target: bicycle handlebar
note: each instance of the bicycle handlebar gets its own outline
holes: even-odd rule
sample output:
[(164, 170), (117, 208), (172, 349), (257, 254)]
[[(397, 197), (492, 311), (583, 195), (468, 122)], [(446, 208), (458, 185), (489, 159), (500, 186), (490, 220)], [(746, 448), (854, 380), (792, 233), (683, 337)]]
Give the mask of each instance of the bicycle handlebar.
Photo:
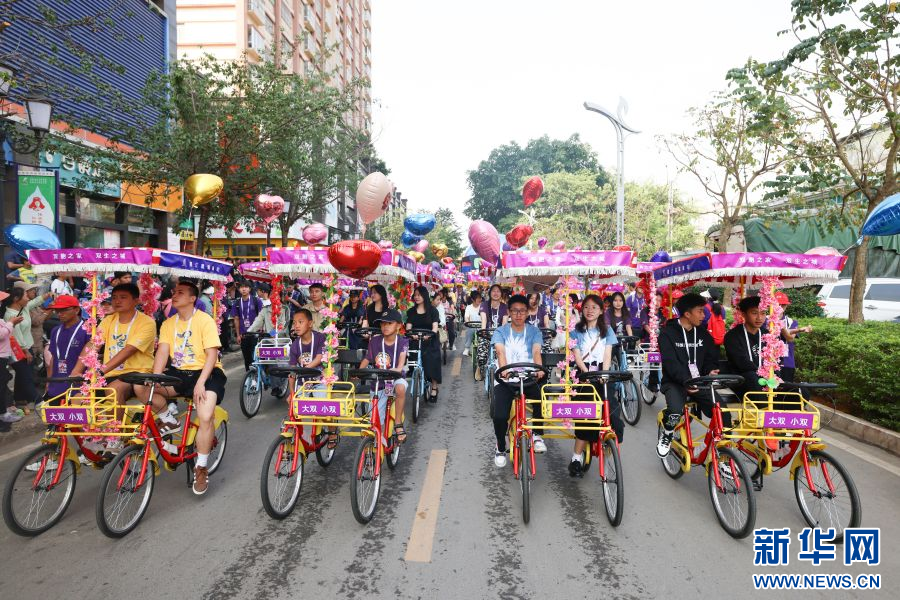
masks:
[(602, 379), (608, 383), (615, 383), (629, 381), (633, 379), (633, 374), (628, 371), (599, 370), (597, 371), (591, 371), (580, 373), (578, 375), (579, 380), (589, 381), (590, 382), (597, 379)]
[(541, 327), (540, 330), (545, 341), (551, 339), (555, 338), (558, 332), (554, 329)]
[(349, 371), (348, 376), (351, 378), (357, 378), (361, 380), (373, 379), (378, 380), (390, 380), (392, 381), (403, 377), (403, 374), (396, 371), (385, 369), (373, 369), (368, 368), (364, 369), (353, 369)]
[(480, 329), (481, 327), (481, 322), (479, 321), (468, 321), (464, 323), (465, 327), (472, 329)]
[(413, 329), (405, 333), (406, 337), (411, 340), (420, 341), (425, 341), (429, 340), (434, 337), (435, 333), (433, 330), (421, 329)]
[[(550, 368), (545, 366), (534, 363), (511, 363), (497, 369), (494, 374), (494, 378), (496, 382), (510, 387), (521, 382), (525, 385), (529, 385), (537, 381), (537, 372), (544, 372), (545, 376), (549, 376)], [(516, 373), (517, 377), (511, 380), (503, 378), (502, 375), (516, 368)]]
[(317, 369), (297, 366), (288, 366), (286, 367), (272, 367), (268, 369), (269, 375), (276, 377), (286, 377), (290, 375), (295, 375), (300, 378), (304, 378), (317, 377), (321, 376), (321, 372)]
[(709, 375), (693, 378), (685, 382), (685, 387), (694, 387), (698, 388), (705, 387), (715, 387), (738, 385), (743, 384), (745, 380), (743, 376), (730, 374), (720, 374), (716, 375)]
[(359, 337), (369, 338), (375, 335), (380, 335), (381, 331), (380, 328), (370, 327), (359, 327), (355, 332)]

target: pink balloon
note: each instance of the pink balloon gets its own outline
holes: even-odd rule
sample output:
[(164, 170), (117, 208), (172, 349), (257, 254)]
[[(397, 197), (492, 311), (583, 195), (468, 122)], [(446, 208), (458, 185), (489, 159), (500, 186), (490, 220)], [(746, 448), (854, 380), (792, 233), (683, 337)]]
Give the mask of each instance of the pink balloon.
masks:
[(356, 193), (357, 211), (364, 224), (369, 224), (381, 216), (387, 209), (389, 205), (393, 186), (386, 176), (378, 171), (366, 176), (359, 185)]
[(841, 253), (836, 249), (832, 247), (825, 246), (821, 246), (810, 249), (804, 253), (807, 254), (816, 255), (835, 256), (841, 256)]
[(548, 239), (545, 237), (541, 237), (537, 240), (537, 244), (539, 249), (543, 249), (548, 243)]
[(313, 223), (304, 227), (301, 234), (302, 237), (305, 242), (310, 245), (314, 245), (320, 243), (326, 239), (328, 235), (328, 230), (326, 226), (320, 223)]
[(429, 246), (428, 240), (423, 239), (413, 245), (413, 250), (421, 253), (425, 253)]
[(499, 236), (495, 227), (489, 222), (482, 220), (477, 220), (472, 222), (469, 229), (468, 236), (471, 246), (480, 257), (492, 265), (495, 265), (500, 255), (500, 245)]
[(279, 196), (274, 196), (266, 194), (260, 194), (255, 202), (256, 211), (258, 216), (262, 218), (267, 225), (279, 217), (284, 211), (284, 200)]
[(554, 244), (552, 248), (555, 251), (564, 251), (566, 247), (566, 243), (563, 241), (559, 241)]
[(387, 240), (382, 240), (378, 242), (379, 247), (386, 250), (387, 249), (391, 249), (393, 246), (392, 242)]

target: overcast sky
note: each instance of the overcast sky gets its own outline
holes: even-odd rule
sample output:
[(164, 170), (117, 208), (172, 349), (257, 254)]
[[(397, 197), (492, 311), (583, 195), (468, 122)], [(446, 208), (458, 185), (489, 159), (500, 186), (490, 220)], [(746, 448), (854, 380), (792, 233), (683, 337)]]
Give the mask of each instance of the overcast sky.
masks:
[[(410, 202), (411, 210), (451, 207), (461, 220), (468, 193), (465, 175), (499, 145), (515, 141), (522, 145), (543, 134), (562, 139), (576, 132), (596, 151), (602, 164), (613, 170), (616, 163), (614, 129), (606, 119), (581, 107), (586, 99), (615, 110), (621, 95), (629, 104), (626, 122), (642, 132), (626, 139), (625, 179), (666, 183), (667, 157), (654, 139), (657, 135), (691, 130), (684, 111), (707, 102), (714, 91), (724, 89), (727, 69), (741, 65), (750, 56), (767, 60), (780, 56), (790, 40), (775, 35), (790, 26), (790, 0), (757, 0), (751, 3), (725, 0), (678, 2), (650, 0), (639, 2), (537, 0), (457, 0), (448, 3), (424, 0), (372, 0), (372, 73), (375, 146), (392, 171), (390, 177)], [(674, 180), (678, 188), (706, 203), (686, 173)], [(668, 173), (676, 178), (675, 168), (669, 164)]]

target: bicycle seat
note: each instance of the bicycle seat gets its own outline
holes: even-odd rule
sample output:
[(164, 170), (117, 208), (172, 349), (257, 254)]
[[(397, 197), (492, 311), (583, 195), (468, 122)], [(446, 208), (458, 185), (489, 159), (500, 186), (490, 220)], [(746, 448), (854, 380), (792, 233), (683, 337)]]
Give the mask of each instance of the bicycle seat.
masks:
[(541, 355), (543, 364), (546, 365), (554, 366), (561, 362), (566, 361), (566, 354), (553, 352), (554, 353), (542, 353)]
[(744, 383), (744, 379), (741, 375), (725, 374), (719, 374), (717, 375), (710, 375), (693, 378), (685, 382), (686, 387), (708, 388), (712, 387), (733, 386), (738, 386)]
[(834, 389), (838, 388), (838, 384), (823, 382), (819, 383), (815, 382), (789, 382), (785, 381), (781, 383), (781, 387), (792, 389), (825, 390)]
[(640, 336), (628, 335), (623, 336), (619, 336), (618, 341), (620, 344), (627, 345), (633, 344), (637, 342), (641, 339)]
[(465, 327), (473, 329), (480, 329), (481, 327), (481, 322), (479, 321), (468, 321), (464, 323)]
[(542, 336), (545, 341), (555, 338), (558, 332), (554, 329), (541, 327), (540, 329)]
[(364, 381), (367, 380), (388, 380), (392, 381), (403, 377), (403, 374), (396, 371), (384, 369), (377, 369), (367, 368), (365, 369), (353, 369), (349, 371), (348, 376), (351, 378), (357, 378)]
[(143, 385), (147, 386), (152, 385), (172, 386), (180, 384), (181, 380), (176, 377), (164, 374), (142, 373), (128, 373), (123, 375), (119, 376), (120, 380), (135, 385)]
[(491, 339), (495, 330), (494, 328), (488, 328), (484, 329), (480, 329), (475, 333), (478, 337), (488, 341)]
[[(518, 388), (520, 382), (527, 386), (537, 382), (537, 372), (545, 372), (545, 380), (548, 379), (550, 368), (545, 366), (532, 363), (511, 363), (497, 369), (494, 374), (494, 378), (496, 382), (507, 386), (514, 389)], [(502, 376), (508, 372), (511, 376), (507, 379)], [(510, 373), (513, 369), (516, 372)]]
[(370, 327), (360, 327), (355, 331), (356, 335), (366, 338), (370, 338), (376, 335), (382, 334), (380, 328)]
[(426, 341), (432, 338), (435, 334), (434, 330), (418, 329), (413, 329), (404, 333), (408, 339), (415, 341)]
[(287, 366), (283, 367), (269, 367), (268, 372), (271, 376), (280, 377), (286, 377), (290, 375), (295, 375), (300, 378), (305, 378), (320, 377), (321, 373), (318, 369), (296, 366)]
[(599, 380), (604, 380), (609, 383), (615, 383), (633, 380), (633, 374), (628, 371), (601, 370), (580, 373), (578, 376), (579, 380), (589, 382), (593, 382)]
[(366, 350), (360, 349), (355, 350), (341, 350), (339, 351), (335, 362), (341, 364), (355, 364), (357, 365), (365, 358)]

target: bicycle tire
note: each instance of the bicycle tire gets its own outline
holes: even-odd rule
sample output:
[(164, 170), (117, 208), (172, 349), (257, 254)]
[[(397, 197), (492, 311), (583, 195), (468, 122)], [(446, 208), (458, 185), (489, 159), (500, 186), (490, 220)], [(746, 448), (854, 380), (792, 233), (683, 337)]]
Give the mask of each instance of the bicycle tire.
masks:
[[(660, 459), (662, 465), (664, 470), (669, 477), (676, 480), (680, 478), (684, 475), (683, 464), (681, 454), (681, 450), (672, 445), (668, 455)], [(658, 425), (657, 440), (663, 429), (662, 425)]]
[(412, 417), (413, 423), (417, 423), (419, 419), (421, 403), (421, 400), (424, 394), (424, 376), (421, 369), (416, 368), (413, 372), (412, 391)]
[(395, 469), (399, 462), (401, 451), (401, 444), (395, 440), (391, 452), (386, 452), (386, 462), (388, 466), (392, 471)]
[[(731, 537), (741, 539), (750, 534), (754, 527), (756, 516), (756, 501), (750, 476), (744, 468), (739, 455), (733, 448), (725, 447), (714, 448), (716, 462), (711, 460), (708, 464), (708, 485), (713, 508), (720, 525)], [(720, 472), (721, 491), (715, 483), (714, 465), (718, 464)], [(728, 477), (721, 473), (723, 463), (731, 469), (732, 476)], [(723, 506), (725, 499), (728, 499), (728, 506)], [(738, 496), (747, 500), (739, 500)], [(734, 495), (734, 500), (728, 497)], [(725, 498), (720, 498), (720, 494)], [(740, 485), (735, 484), (739, 481)], [(743, 490), (738, 489), (742, 486)]]
[[(74, 495), (77, 470), (71, 460), (59, 460), (59, 444), (45, 444), (35, 449), (20, 460), (16, 468), (11, 472), (4, 491), (2, 512), (4, 520), (11, 531), (23, 537), (33, 537), (46, 531), (59, 522), (65, 513)], [(60, 499), (45, 520), (35, 520), (40, 518), (41, 509), (47, 507), (48, 501), (41, 498), (48, 497), (56, 488), (62, 492)], [(60, 474), (59, 482), (53, 488), (43, 489), (45, 485), (50, 483), (57, 469), (47, 469), (46, 465), (52, 460), (57, 462), (57, 468), (61, 467), (66, 471)], [(30, 500), (23, 516), (16, 506), (15, 498), (21, 497), (25, 500), (30, 495)], [(44, 464), (43, 471), (26, 471), (27, 466), (39, 461)], [(35, 492), (35, 480), (40, 477), (38, 484), (39, 494)], [(35, 519), (28, 519), (31, 515)]]
[(622, 383), (620, 401), (623, 419), (627, 423), (632, 426), (636, 426), (640, 420), (642, 407), (639, 391), (635, 382), (631, 380)]
[(528, 435), (522, 434), (519, 440), (519, 477), (522, 496), (523, 523), (528, 524), (530, 520), (530, 475), (528, 445)]
[[(850, 513), (846, 523), (836, 522), (833, 518), (836, 514), (834, 498), (817, 497), (809, 491), (803, 466), (799, 464), (794, 474), (794, 492), (802, 515), (810, 527), (826, 530), (834, 527), (836, 534), (833, 543), (842, 543), (846, 527), (858, 527), (861, 521), (861, 504), (856, 486), (845, 467), (827, 452), (820, 450), (811, 450), (809, 454), (811, 472), (814, 468), (812, 462), (817, 462), (821, 468), (830, 463), (834, 470), (828, 475), (835, 487), (835, 497), (839, 492), (838, 477), (843, 481), (846, 487), (846, 494), (850, 504)], [(807, 496), (820, 502), (830, 500), (832, 505), (826, 510), (812, 508), (807, 500)], [(824, 482), (824, 471), (816, 467), (814, 472), (823, 474), (822, 478), (817, 481), (814, 475), (814, 482), (816, 489), (822, 489)]]
[[(327, 442), (319, 446), (316, 450), (316, 459), (319, 465), (324, 468), (327, 468), (333, 461), (336, 450), (336, 448), (327, 448)], [(324, 431), (319, 434), (324, 435), (327, 439), (328, 435), (328, 431)]]
[[(280, 520), (285, 518), (292, 513), (297, 504), (302, 486), (305, 461), (305, 454), (300, 451), (300, 445), (294, 446), (294, 439), (278, 436), (270, 445), (266, 453), (260, 478), (260, 490), (262, 503), (266, 512), (270, 517)], [(294, 471), (290, 473), (290, 468), (293, 463), (295, 453), (299, 464)], [(277, 484), (274, 490), (270, 490), (270, 475)], [(290, 492), (285, 499), (283, 494), (278, 492)], [(281, 454), (279, 459), (279, 449)]]
[[(650, 405), (654, 404), (660, 391), (655, 392), (651, 391), (649, 385), (649, 373), (647, 377), (642, 380), (640, 388), (643, 401), (645, 404)], [(657, 382), (657, 388), (659, 385)]]
[[(363, 438), (360, 443), (351, 476), (350, 488), (351, 494), (351, 508), (355, 519), (362, 524), (368, 524), (375, 514), (380, 490), (380, 474), (375, 476), (375, 467), (377, 456), (374, 440), (370, 438)], [(367, 481), (372, 481), (367, 487), (371, 489), (371, 494), (366, 494), (366, 487), (362, 483)]]
[[(155, 470), (152, 461), (148, 460), (144, 481), (138, 490), (131, 487), (137, 484), (134, 478), (139, 478), (143, 459), (141, 452), (152, 452), (149, 444), (128, 446), (113, 459), (111, 463), (104, 468), (96, 504), (96, 520), (99, 528), (103, 534), (111, 538), (122, 538), (137, 527), (147, 510), (153, 491), (155, 479)], [(133, 516), (121, 525), (118, 520), (111, 522), (116, 513), (121, 512), (117, 508), (129, 503), (135, 492), (140, 492), (137, 508)], [(115, 500), (111, 507), (107, 507), (107, 491), (111, 484)], [(122, 486), (118, 487), (121, 478)]]
[[(262, 383), (259, 379), (256, 367), (251, 367), (251, 370), (246, 373), (241, 385), (239, 395), (239, 404), (242, 412), (246, 418), (253, 418), (258, 412), (261, 404), (262, 390)], [(256, 384), (256, 389), (252, 392), (248, 389), (255, 380)]]
[(621, 523), (624, 510), (624, 492), (621, 461), (617, 445), (614, 439), (608, 438), (603, 441), (604, 477), (601, 483), (603, 494), (604, 506), (607, 517), (611, 525), (616, 527)]
[(208, 474), (212, 476), (220, 466), (226, 450), (228, 432), (227, 429), (227, 421), (223, 420), (220, 424), (214, 431), (213, 446), (210, 452)]

